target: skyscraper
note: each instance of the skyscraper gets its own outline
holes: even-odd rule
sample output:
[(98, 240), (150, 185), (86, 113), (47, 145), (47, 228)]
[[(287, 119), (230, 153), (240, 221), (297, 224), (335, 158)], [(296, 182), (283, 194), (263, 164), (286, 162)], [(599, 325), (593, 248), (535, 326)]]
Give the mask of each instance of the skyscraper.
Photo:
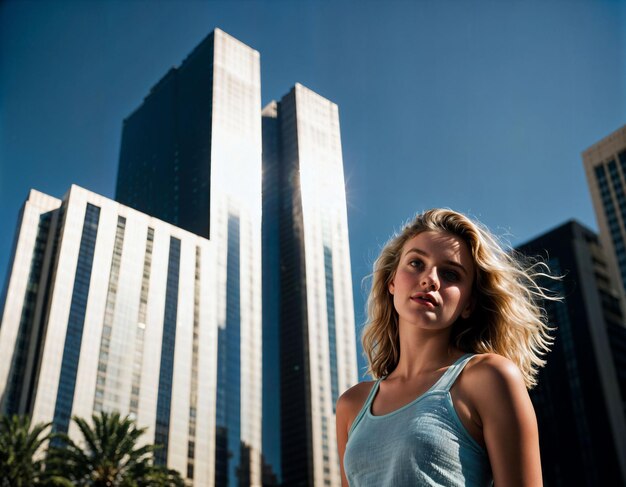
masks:
[(32, 190), (22, 209), (0, 326), (0, 405), (3, 413), (30, 414), (34, 423), (52, 421), (54, 430), (76, 435), (79, 429), (69, 420), (74, 414), (87, 419), (100, 411), (117, 411), (134, 416), (141, 427), (147, 427), (145, 441), (164, 445), (156, 454), (156, 461), (177, 470), (196, 486), (213, 485), (216, 463), (217, 357), (220, 294), (214, 277), (218, 270), (215, 243), (73, 185), (62, 201)]
[(547, 355), (547, 366), (539, 373), (538, 386), (530, 392), (538, 419), (544, 481), (546, 487), (569, 485), (626, 485), (626, 377), (619, 367), (626, 361), (626, 329), (624, 325), (624, 316), (619, 303), (620, 295), (619, 286), (612, 278), (610, 267), (596, 235), (575, 221), (570, 221), (532, 240), (519, 248), (525, 254), (547, 256), (549, 266), (554, 274), (564, 276), (560, 281), (546, 280), (543, 285), (550, 288), (563, 298), (563, 302), (546, 302), (546, 310), (556, 338), (552, 351)]
[[(591, 146), (582, 153), (583, 162), (600, 232), (600, 239), (606, 251), (612, 274), (617, 281), (621, 283), (622, 289), (626, 289), (626, 126), (623, 126), (602, 140)], [(622, 308), (626, 312), (626, 302), (622, 296)]]
[(259, 53), (217, 28), (191, 52), (179, 67), (171, 69), (152, 89), (139, 108), (124, 121), (116, 197), (120, 202), (209, 239), (215, 247), (216, 306), (218, 317), (218, 350), (216, 452), (216, 485), (255, 485), (261, 482), (262, 323), (261, 308), (261, 108)]
[[(339, 486), (341, 482), (335, 435), (335, 404), (340, 393), (357, 382), (355, 335), (348, 238), (346, 199), (337, 105), (297, 83), (294, 88), (277, 103), (272, 101), (263, 111), (264, 176), (263, 181), (264, 207), (263, 239), (264, 247), (264, 449), (267, 460), (273, 465), (278, 465), (285, 486), (329, 485)], [(280, 409), (275, 407), (276, 397), (280, 397)]]

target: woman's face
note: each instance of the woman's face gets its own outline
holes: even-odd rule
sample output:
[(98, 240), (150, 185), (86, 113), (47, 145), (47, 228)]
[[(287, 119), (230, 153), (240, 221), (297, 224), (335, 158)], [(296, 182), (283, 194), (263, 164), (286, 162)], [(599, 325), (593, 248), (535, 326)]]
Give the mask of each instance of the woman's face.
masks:
[(398, 314), (400, 326), (415, 326), (432, 330), (449, 328), (459, 316), (466, 318), (470, 316), (473, 307), (472, 296), (472, 286), (475, 270), (471, 254), (464, 241), (448, 232), (438, 231), (425, 231), (408, 240), (402, 249), (399, 263), (394, 276), (389, 286), (389, 291), (393, 296), (394, 306)]

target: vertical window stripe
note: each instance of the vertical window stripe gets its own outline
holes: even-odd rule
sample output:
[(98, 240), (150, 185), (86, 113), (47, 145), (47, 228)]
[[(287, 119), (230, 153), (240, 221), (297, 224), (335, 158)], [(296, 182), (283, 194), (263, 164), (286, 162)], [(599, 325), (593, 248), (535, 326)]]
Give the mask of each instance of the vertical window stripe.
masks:
[(135, 344), (133, 366), (129, 412), (133, 415), (137, 415), (138, 409), (141, 379), (144, 347), (144, 338), (147, 321), (147, 307), (150, 279), (154, 233), (153, 228), (148, 228), (147, 234), (142, 277), (142, 281), (135, 339)]
[(248, 485), (243, 478), (249, 474), (249, 467), (240, 464), (241, 458), (241, 450), (244, 445), (240, 443), (240, 418), (241, 410), (240, 397), (241, 393), (240, 330), (240, 247), (239, 217), (229, 214), (228, 225), (226, 327), (218, 330), (218, 375), (216, 442), (216, 485)]
[(330, 363), (331, 388), (333, 411), (335, 411), (335, 405), (338, 399), (338, 394), (339, 390), (338, 381), (337, 355), (336, 334), (335, 300), (333, 271), (333, 261), (331, 248), (325, 245), (324, 250), (325, 283), (328, 326), (328, 332)]
[(94, 253), (98, 228), (100, 208), (87, 203), (80, 245), (66, 334), (58, 388), (53, 421), (53, 429), (57, 432), (67, 432), (71, 415), (76, 378), (83, 331), (85, 314), (88, 298)]
[[(107, 373), (110, 350), (110, 344), (119, 278), (119, 274), (126, 222), (126, 218), (118, 216), (116, 233), (112, 258), (111, 262), (109, 280), (101, 337), (98, 362), (97, 377), (94, 401), (94, 411), (96, 412), (104, 410), (104, 400), (107, 390)], [(114, 407), (111, 409), (118, 409)]]
[[(617, 257), (618, 261), (618, 265), (623, 284), (626, 285), (626, 251), (622, 234), (614, 201), (609, 188), (609, 184), (604, 165), (600, 165), (595, 168), (595, 173), (602, 202), (609, 229)], [(616, 165), (614, 160), (611, 160), (608, 165), (613, 185), (613, 187), (619, 202), (620, 194), (623, 201), (624, 193), (620, 183)]]
[(193, 335), (191, 355), (192, 353), (192, 366), (191, 375), (188, 438), (187, 465), (187, 478), (193, 479), (194, 473), (195, 450), (197, 406), (198, 384), (198, 359), (199, 337), (199, 320), (200, 298), (200, 274), (201, 258), (200, 247), (196, 247), (195, 260), (194, 285)]
[(43, 265), (43, 260), (49, 233), (52, 211), (40, 216), (36, 239), (33, 251), (27, 285), (23, 303), (19, 326), (12, 359), (11, 367), (8, 377), (3, 408), (6, 414), (17, 414), (21, 412), (19, 406), (20, 400), (25, 383), (25, 373), (28, 350), (32, 339), (34, 324), (34, 318), (39, 287)]
[(155, 444), (162, 446), (155, 453), (155, 464), (167, 465), (167, 454), (169, 435), (174, 357), (178, 298), (180, 258), (180, 240), (170, 236), (170, 243), (166, 289), (166, 296), (161, 353), (155, 434)]

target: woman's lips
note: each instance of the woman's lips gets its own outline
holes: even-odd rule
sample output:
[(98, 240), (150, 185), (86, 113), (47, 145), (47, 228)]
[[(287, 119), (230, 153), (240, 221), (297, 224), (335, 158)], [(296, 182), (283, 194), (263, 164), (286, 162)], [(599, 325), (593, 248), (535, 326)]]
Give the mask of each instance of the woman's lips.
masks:
[(411, 300), (421, 305), (425, 306), (429, 308), (435, 308), (437, 305), (433, 297), (429, 296), (425, 294), (419, 294), (411, 297)]

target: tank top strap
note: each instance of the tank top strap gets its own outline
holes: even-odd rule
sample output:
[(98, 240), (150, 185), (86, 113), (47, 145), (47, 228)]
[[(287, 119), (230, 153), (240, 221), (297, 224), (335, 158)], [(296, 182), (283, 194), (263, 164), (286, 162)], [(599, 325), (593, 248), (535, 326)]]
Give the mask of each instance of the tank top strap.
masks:
[(380, 382), (386, 377), (382, 377), (377, 380), (372, 387), (362, 408), (358, 414), (353, 421), (349, 431), (348, 435), (349, 437), (353, 430), (360, 421), (364, 415), (369, 409), (375, 395), (378, 390)]
[(454, 362), (437, 382), (432, 388), (432, 390), (449, 391), (452, 386), (462, 371), (469, 361), (475, 354), (469, 353), (462, 356)]

